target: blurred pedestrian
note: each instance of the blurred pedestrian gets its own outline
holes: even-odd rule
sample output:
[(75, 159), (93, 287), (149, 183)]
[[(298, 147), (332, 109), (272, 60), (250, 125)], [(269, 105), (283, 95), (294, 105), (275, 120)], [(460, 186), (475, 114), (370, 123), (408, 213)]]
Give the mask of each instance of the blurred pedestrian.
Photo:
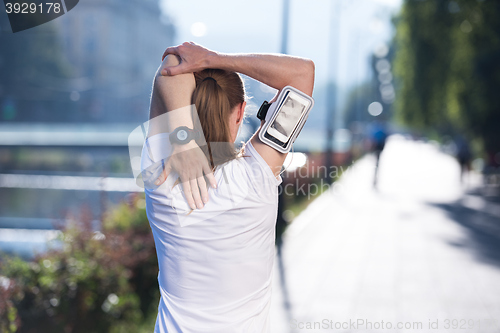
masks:
[(379, 163), (381, 154), (385, 147), (386, 142), (388, 135), (388, 133), (384, 124), (380, 122), (375, 122), (371, 137), (372, 147), (372, 152), (375, 154), (376, 160), (374, 176), (374, 181), (373, 185), (375, 189), (377, 189), (378, 181), (379, 167)]
[(464, 179), (470, 169), (470, 165), (472, 156), (470, 149), (470, 146), (468, 142), (464, 137), (459, 135), (455, 138), (456, 152), (456, 157), (460, 165), (460, 179), (461, 183), (464, 183)]

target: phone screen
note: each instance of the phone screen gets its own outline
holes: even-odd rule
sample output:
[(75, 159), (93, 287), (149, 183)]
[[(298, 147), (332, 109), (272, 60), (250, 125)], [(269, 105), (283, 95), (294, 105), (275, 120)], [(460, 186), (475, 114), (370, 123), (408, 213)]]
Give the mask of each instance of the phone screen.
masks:
[(295, 128), (299, 121), (302, 115), (306, 108), (306, 105), (302, 103), (299, 99), (295, 98), (289, 93), (284, 100), (277, 115), (271, 124), (268, 129), (268, 133), (273, 136), (277, 139), (282, 142), (286, 142)]

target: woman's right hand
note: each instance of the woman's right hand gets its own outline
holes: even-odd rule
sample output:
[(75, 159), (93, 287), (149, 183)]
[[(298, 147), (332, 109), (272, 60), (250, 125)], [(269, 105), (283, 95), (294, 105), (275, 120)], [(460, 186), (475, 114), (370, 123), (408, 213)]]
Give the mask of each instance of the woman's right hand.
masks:
[(182, 44), (174, 47), (170, 47), (166, 49), (163, 55), (162, 60), (169, 54), (177, 55), (181, 60), (179, 65), (173, 66), (167, 66), (162, 69), (161, 74), (165, 76), (174, 76), (179, 74), (197, 72), (207, 68), (209, 63), (209, 58), (216, 55), (217, 53), (193, 42), (185, 42)]

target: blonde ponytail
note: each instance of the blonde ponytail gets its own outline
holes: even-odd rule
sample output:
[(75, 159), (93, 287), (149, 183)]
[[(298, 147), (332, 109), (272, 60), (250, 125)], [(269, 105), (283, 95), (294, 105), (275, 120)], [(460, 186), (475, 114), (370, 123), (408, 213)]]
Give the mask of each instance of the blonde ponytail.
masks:
[(234, 107), (245, 101), (245, 92), (243, 82), (241, 78), (237, 73), (218, 69), (208, 69), (195, 73), (196, 87), (192, 97), (192, 104), (195, 104), (206, 141), (208, 144), (208, 152), (213, 168), (237, 157), (239, 153), (235, 148), (234, 144), (231, 140), (229, 121), (231, 113), (234, 111)]

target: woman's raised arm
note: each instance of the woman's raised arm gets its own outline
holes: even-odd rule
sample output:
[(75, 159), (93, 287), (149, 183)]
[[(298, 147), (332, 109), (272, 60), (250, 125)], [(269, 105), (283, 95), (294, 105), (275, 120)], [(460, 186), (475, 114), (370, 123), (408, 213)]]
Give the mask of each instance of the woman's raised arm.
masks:
[[(193, 122), (191, 108), (191, 99), (195, 86), (194, 75), (190, 73), (169, 77), (160, 74), (164, 67), (178, 65), (179, 61), (176, 56), (172, 55), (165, 58), (154, 79), (153, 90), (151, 101), (148, 137), (161, 133), (170, 133), (178, 127), (183, 126), (193, 129)], [(179, 175), (184, 194), (188, 203), (192, 209), (201, 209), (209, 198), (205, 180), (205, 176), (213, 188), (218, 185), (205, 155), (196, 142), (193, 140), (184, 145), (172, 144), (173, 148), (169, 158), (166, 162), (162, 173), (155, 183), (156, 186), (164, 183), (171, 171), (176, 171)]]
[(186, 42), (178, 46), (167, 48), (164, 54), (164, 58), (167, 54), (177, 54), (181, 59), (181, 63), (176, 66), (170, 66), (163, 68), (162, 75), (176, 75), (184, 73), (195, 72), (208, 68), (218, 68), (238, 72), (244, 74), (272, 87), (279, 90), (288, 85), (292, 86), (311, 96), (314, 86), (314, 77), (315, 67), (312, 60), (303, 58), (280, 54), (228, 54), (216, 52), (205, 48), (192, 42)]

